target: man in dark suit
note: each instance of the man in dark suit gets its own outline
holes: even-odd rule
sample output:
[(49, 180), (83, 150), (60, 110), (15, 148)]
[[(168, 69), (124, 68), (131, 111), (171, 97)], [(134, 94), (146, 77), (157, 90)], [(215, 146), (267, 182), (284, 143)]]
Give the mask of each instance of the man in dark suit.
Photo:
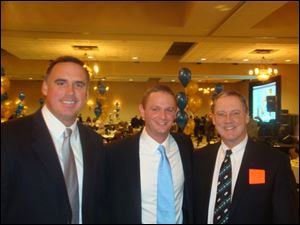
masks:
[[(46, 103), (43, 108), (32, 115), (1, 124), (1, 223), (61, 223), (94, 223), (98, 222), (96, 213), (101, 212), (104, 189), (104, 152), (101, 138), (94, 132), (76, 121), (77, 115), (87, 100), (89, 76), (81, 61), (73, 57), (64, 56), (57, 59), (50, 64), (42, 85), (42, 92), (46, 97)], [(71, 133), (71, 137), (63, 137), (66, 129)], [(67, 155), (63, 152), (66, 148), (70, 150)], [(68, 183), (72, 173), (73, 182)], [(70, 157), (68, 162), (64, 161), (65, 157)]]
[[(174, 94), (170, 88), (162, 85), (157, 85), (146, 92), (139, 107), (140, 112), (145, 122), (145, 127), (142, 132), (130, 138), (122, 140), (118, 142), (112, 143), (107, 146), (108, 163), (108, 210), (111, 214), (110, 219), (110, 223), (130, 223), (134, 224), (149, 223), (163, 223), (167, 221), (171, 223), (192, 223), (191, 168), (191, 158), (193, 147), (191, 141), (187, 136), (176, 134), (170, 134), (170, 130), (176, 117), (176, 112), (177, 108)], [(159, 183), (159, 171), (161, 156), (158, 148), (163, 146), (165, 148), (168, 162), (171, 168), (172, 178), (172, 183), (171, 188), (162, 194), (167, 194), (172, 193), (171, 197), (175, 198), (172, 205), (175, 209), (172, 219), (167, 215), (161, 220), (159, 215), (162, 211), (167, 209), (160, 210), (158, 201), (161, 201)]]
[(244, 97), (234, 91), (228, 91), (219, 94), (213, 101), (212, 110), (212, 118), (215, 126), (222, 139), (221, 144), (210, 145), (205, 149), (200, 150), (194, 153), (193, 160), (194, 212), (195, 223), (224, 223), (241, 224), (298, 223), (299, 218), (298, 211), (299, 206), (295, 180), (291, 170), (289, 159), (287, 155), (273, 149), (263, 144), (257, 143), (248, 138), (246, 126), (249, 121), (248, 110)]

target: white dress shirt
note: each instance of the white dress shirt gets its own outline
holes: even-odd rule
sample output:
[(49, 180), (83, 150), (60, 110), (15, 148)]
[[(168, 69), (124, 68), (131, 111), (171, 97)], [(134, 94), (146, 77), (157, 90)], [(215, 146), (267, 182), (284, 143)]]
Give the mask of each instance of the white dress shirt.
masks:
[[(142, 224), (156, 224), (157, 196), (157, 177), (160, 158), (161, 156), (158, 150), (159, 143), (157, 142), (149, 136), (144, 128), (141, 135), (139, 145), (140, 170), (141, 186), (142, 212)], [(182, 165), (179, 149), (177, 144), (173, 137), (170, 134), (162, 144), (166, 150), (166, 154), (170, 163), (172, 174), (173, 183), (175, 195), (176, 223), (179, 224), (183, 221), (182, 211), (184, 180), (183, 166)]]
[[(82, 194), (83, 172), (83, 160), (81, 144), (79, 132), (77, 125), (77, 120), (68, 128), (72, 129), (71, 139), (70, 140), (75, 160), (76, 168), (77, 170), (79, 194), (79, 223), (82, 224)], [(45, 104), (42, 109), (42, 114), (51, 135), (59, 160), (63, 172), (62, 151), (62, 146), (64, 138), (63, 134), (66, 128), (64, 124), (55, 117), (49, 110)]]
[[(207, 223), (209, 224), (213, 224), (214, 211), (216, 198), (219, 171), (222, 163), (225, 157), (226, 151), (226, 150), (231, 149), (230, 148), (226, 146), (224, 142), (222, 141), (218, 151), (217, 157), (215, 165), (213, 177), (212, 182), (210, 197), (208, 212), (208, 219)], [(241, 164), (245, 150), (246, 145), (248, 140), (248, 136), (246, 134), (246, 136), (242, 142), (241, 142), (236, 146), (232, 148), (231, 147), (232, 153), (230, 157), (231, 161), (232, 173), (232, 180), (231, 199), (233, 196), (234, 190)]]

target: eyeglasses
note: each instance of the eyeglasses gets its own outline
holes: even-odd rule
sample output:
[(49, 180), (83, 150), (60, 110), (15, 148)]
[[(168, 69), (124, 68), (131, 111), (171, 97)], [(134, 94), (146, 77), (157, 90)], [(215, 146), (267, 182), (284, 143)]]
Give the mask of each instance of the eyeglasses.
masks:
[(222, 120), (226, 120), (224, 119), (228, 118), (228, 114), (229, 116), (229, 118), (236, 120), (236, 119), (240, 119), (242, 116), (242, 112), (238, 110), (234, 110), (228, 113), (223, 111), (219, 111), (215, 113), (215, 116), (218, 118), (216, 119)]

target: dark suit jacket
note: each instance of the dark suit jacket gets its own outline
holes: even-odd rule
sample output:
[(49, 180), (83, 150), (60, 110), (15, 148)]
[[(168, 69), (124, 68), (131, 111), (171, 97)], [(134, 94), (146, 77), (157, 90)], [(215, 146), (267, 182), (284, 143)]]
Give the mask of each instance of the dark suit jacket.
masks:
[[(142, 223), (141, 212), (142, 212), (141, 205), (141, 193), (140, 174), (139, 151), (139, 146), (140, 134), (139, 134), (127, 139), (107, 145), (107, 154), (108, 158), (107, 162), (108, 166), (108, 197), (109, 207), (108, 207), (111, 217), (110, 223), (125, 223), (138, 224)], [(192, 204), (191, 187), (192, 189), (191, 180), (191, 159), (193, 147), (190, 139), (182, 135), (174, 135), (173, 136), (178, 145), (182, 161), (185, 179), (184, 186), (183, 211), (183, 219), (185, 223), (192, 223)]]
[[(273, 149), (263, 144), (256, 143), (249, 139), (245, 151), (235, 187), (229, 218), (229, 223), (236, 224), (251, 224), (290, 223), (298, 223), (299, 217), (298, 211), (299, 205), (298, 196), (296, 190), (296, 185), (294, 176), (291, 170), (289, 159), (286, 154)], [(214, 145), (210, 145), (204, 149), (201, 149), (194, 153), (193, 162), (194, 205), (195, 207), (194, 213), (195, 223), (207, 223), (208, 211), (212, 180), (216, 158), (220, 143)], [(258, 169), (265, 170), (265, 184), (249, 184), (249, 169)]]
[[(10, 121), (1, 125), (1, 223), (67, 223), (71, 221), (71, 209), (69, 203), (62, 170), (59, 161), (53, 142), (40, 110), (37, 113), (20, 119)], [(83, 154), (83, 172), (82, 215), (82, 223), (92, 223), (96, 222), (96, 209), (99, 211), (102, 206), (104, 190), (104, 152), (101, 138), (93, 131), (78, 122)]]

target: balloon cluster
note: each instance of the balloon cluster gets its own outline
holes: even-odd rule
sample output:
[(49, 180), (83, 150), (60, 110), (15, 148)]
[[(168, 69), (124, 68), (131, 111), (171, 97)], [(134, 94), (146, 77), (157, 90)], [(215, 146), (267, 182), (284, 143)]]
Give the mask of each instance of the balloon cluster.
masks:
[(6, 100), (8, 99), (7, 92), (10, 86), (10, 82), (8, 78), (7, 77), (6, 75), (5, 77), (5, 71), (3, 67), (1, 67), (1, 103)]
[(194, 118), (194, 114), (198, 113), (200, 109), (202, 104), (202, 100), (199, 95), (198, 88), (199, 88), (197, 82), (191, 80), (192, 75), (190, 70), (187, 68), (183, 68), (179, 70), (179, 75), (178, 77), (182, 85), (184, 86), (185, 92), (180, 92), (176, 95), (176, 99), (179, 110), (177, 113), (176, 117), (176, 121), (181, 131), (188, 135), (192, 134), (193, 131), (195, 126)]
[(8, 97), (7, 92), (10, 86), (10, 82), (8, 78), (5, 75), (5, 71), (3, 67), (1, 67), (1, 122), (3, 122), (7, 120), (11, 117), (13, 116), (13, 109), (14, 105), (12, 101), (8, 99)]
[(99, 82), (98, 85), (98, 89), (99, 95), (96, 100), (96, 105), (94, 109), (94, 113), (97, 119), (106, 120), (106, 119), (108, 115), (108, 111), (109, 107), (106, 103), (105, 105), (106, 98), (105, 94), (109, 89), (110, 88), (103, 83), (104, 82)]
[(24, 108), (24, 104), (25, 94), (22, 92), (20, 92), (18, 98), (19, 99), (17, 107), (15, 113), (16, 117), (20, 117), (21, 114)]

